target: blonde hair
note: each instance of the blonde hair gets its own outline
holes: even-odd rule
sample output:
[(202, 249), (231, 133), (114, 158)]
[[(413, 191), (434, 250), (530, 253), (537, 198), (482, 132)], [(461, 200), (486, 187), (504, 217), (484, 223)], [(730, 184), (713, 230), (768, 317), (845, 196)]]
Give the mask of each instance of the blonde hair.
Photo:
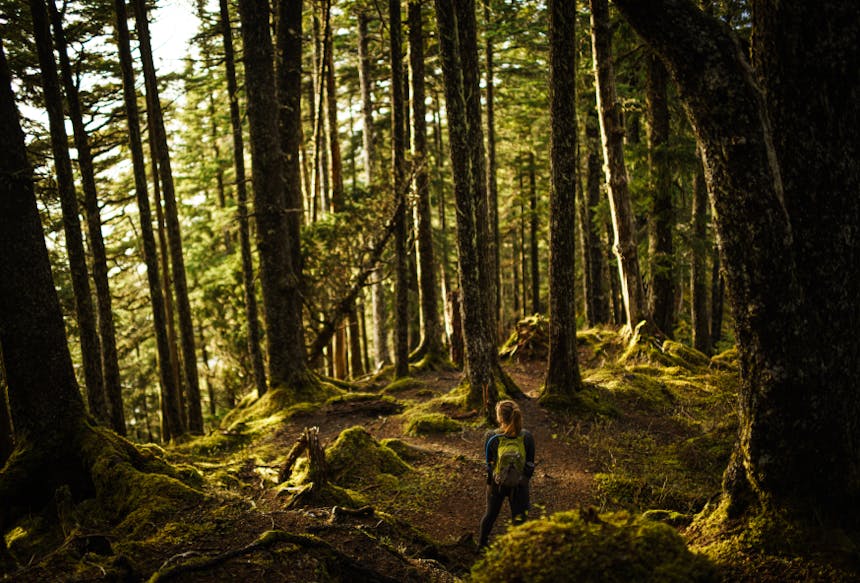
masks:
[(508, 400), (502, 400), (496, 406), (496, 416), (500, 426), (499, 429), (503, 434), (509, 437), (515, 437), (519, 435), (523, 427), (523, 420), (522, 413), (518, 405), (514, 401)]

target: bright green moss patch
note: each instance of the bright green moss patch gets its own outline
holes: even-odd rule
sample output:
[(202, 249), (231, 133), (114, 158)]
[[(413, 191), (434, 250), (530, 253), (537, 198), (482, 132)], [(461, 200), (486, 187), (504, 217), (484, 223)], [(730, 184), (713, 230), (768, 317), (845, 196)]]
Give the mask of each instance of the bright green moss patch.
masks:
[(681, 527), (689, 525), (693, 518), (689, 515), (670, 510), (657, 510), (649, 510), (642, 514), (643, 519), (667, 524), (674, 527)]
[(710, 359), (703, 353), (689, 346), (670, 340), (665, 340), (662, 346), (662, 352), (674, 358), (678, 364), (692, 368), (708, 367)]
[(393, 450), (402, 460), (409, 461), (419, 460), (425, 453), (422, 449), (411, 445), (399, 439), (393, 438), (382, 439), (380, 444)]
[(372, 480), (376, 474), (383, 473), (397, 476), (411, 470), (410, 466), (399, 457), (395, 451), (377, 441), (362, 427), (356, 426), (341, 432), (337, 439), (326, 451), (326, 457), (329, 469), (329, 477), (337, 484), (348, 486), (352, 486)]
[(499, 583), (511, 581), (527, 581), (531, 583), (553, 583), (561, 581), (650, 582), (715, 582), (719, 580), (716, 568), (704, 557), (690, 552), (677, 532), (665, 524), (641, 519), (631, 520), (609, 517), (610, 522), (586, 522), (575, 513), (563, 512), (546, 519), (528, 522), (511, 530), (492, 545), (485, 556), (472, 568), (471, 579), (472, 583)]
[(250, 403), (243, 402), (236, 408), (225, 416), (220, 427), (231, 432), (260, 431), (283, 421), (293, 412), (293, 407), (305, 405), (309, 403), (321, 403), (332, 397), (343, 393), (343, 391), (328, 383), (317, 381), (310, 387), (306, 387), (301, 390), (295, 390), (291, 388), (276, 388), (268, 391), (260, 398)]
[(415, 436), (454, 432), (461, 430), (461, 424), (442, 413), (429, 413), (427, 414), (419, 415), (409, 418), (405, 428), (406, 434)]
[(733, 347), (711, 357), (710, 362), (711, 368), (718, 370), (723, 370), (735, 372), (739, 371), (739, 354), (737, 348)]

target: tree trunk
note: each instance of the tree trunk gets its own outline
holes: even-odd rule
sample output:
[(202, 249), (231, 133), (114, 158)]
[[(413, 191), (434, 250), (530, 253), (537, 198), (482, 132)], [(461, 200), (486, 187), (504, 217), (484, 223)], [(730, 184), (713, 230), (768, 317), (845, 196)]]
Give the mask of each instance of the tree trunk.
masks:
[[(370, 17), (366, 11), (360, 11), (358, 15), (358, 31), (359, 79), (362, 103), (363, 139), (363, 145), (365, 153), (364, 168), (366, 188), (370, 191), (374, 192), (374, 168), (376, 163), (372, 95), (372, 83), (370, 69), (369, 44), (369, 35), (368, 28)], [(376, 273), (375, 280), (371, 287), (371, 303), (373, 327), (374, 365), (378, 367), (390, 362), (387, 339), (386, 312), (386, 303), (384, 297), (384, 288), (381, 278), (381, 270)]]
[(71, 65), (68, 58), (66, 41), (60, 15), (53, 0), (48, 5), (60, 66), (61, 76), (73, 130), (83, 188), (89, 246), (92, 254), (92, 266), (96, 295), (103, 378), (112, 428), (120, 435), (126, 435), (125, 418), (118, 359), (106, 254), (101, 228), (101, 222), (92, 156), (87, 133), (84, 124), (77, 87), (73, 81)]
[(62, 210), (65, 237), (75, 301), (76, 315), (80, 336), (82, 359), (90, 413), (102, 423), (110, 424), (101, 366), (101, 352), (90, 288), (88, 273), (79, 216), (79, 211), (65, 126), (62, 97), (51, 40), (47, 9), (43, 0), (30, 0), (36, 44), (38, 54), (45, 105), (49, 120), (52, 150)]
[[(625, 313), (623, 301), (621, 294), (619, 278), (618, 259), (608, 248), (605, 248), (610, 286), (611, 299), (613, 320), (616, 325), (623, 325), (625, 322)], [(612, 242), (613, 236), (613, 230), (611, 224), (606, 223), (607, 240)]]
[(432, 219), (430, 201), (426, 127), (424, 46), (422, 8), (420, 1), (409, 1), (408, 8), (410, 63), (412, 78), (412, 109), (413, 137), (412, 147), (414, 171), (414, 184), (417, 201), (415, 209), (417, 229), (417, 254), (421, 317), (421, 346), (419, 353), (440, 356), (443, 351), (441, 342), (442, 336), (439, 319), (438, 303), (438, 288), (436, 282), (436, 265), (433, 246)]
[(361, 340), (358, 313), (354, 301), (347, 312), (350, 352), (350, 373), (352, 378), (356, 379), (364, 375), (364, 371), (362, 355)]
[(220, 23), (225, 55), (225, 64), (230, 104), (230, 113), (233, 142), (233, 154), (236, 179), (237, 213), (239, 226), (240, 248), (246, 323), (248, 338), (248, 349), (251, 360), (255, 386), (259, 396), (265, 394), (267, 386), (264, 362), (260, 342), (260, 333), (250, 238), (250, 228), (247, 204), (247, 194), (244, 152), (244, 142), (239, 105), (232, 36), (228, 4), (228, 0), (219, 0), (220, 14)]
[(707, 248), (707, 193), (702, 164), (700, 159), (697, 163), (693, 184), (693, 192), (691, 226), (692, 241), (691, 242), (692, 256), (690, 277), (691, 293), (691, 315), (692, 343), (695, 348), (706, 354), (710, 354), (711, 348), (707, 299), (707, 272), (706, 268)]
[[(291, 149), (282, 153), (282, 139), (279, 135), (278, 126), (271, 123), (271, 112), (277, 111), (272, 42), (269, 26), (269, 13), (267, 5), (249, 0), (241, 0), (239, 4), (245, 55), (245, 71), (251, 146), (257, 245), (260, 258), (260, 278), (262, 286), (270, 380), (272, 387), (282, 387), (297, 391), (307, 387), (310, 379), (306, 364), (299, 286), (299, 273), (293, 259), (292, 237), (285, 211), (288, 205), (283, 169), (285, 157), (298, 161), (298, 135), (285, 137)], [(283, 71), (300, 70), (301, 52), (284, 54)], [(289, 91), (300, 92), (301, 87), (297, 82)], [(295, 27), (295, 23), (281, 22), (282, 26)], [(301, 96), (289, 97), (297, 103)], [(297, 108), (291, 115), (301, 115)]]
[(711, 345), (715, 346), (722, 338), (725, 281), (721, 272), (719, 249), (715, 244), (712, 251), (711, 292), (710, 333), (711, 341)]
[(530, 251), (531, 282), (532, 294), (532, 314), (538, 314), (542, 312), (540, 298), (540, 263), (538, 259), (538, 238), (539, 220), (537, 206), (536, 168), (534, 151), (529, 151), (529, 197)]
[(181, 411), (179, 405), (179, 388), (172, 375), (172, 365), (167, 334), (167, 325), (158, 262), (158, 257), (148, 197), (146, 173), (142, 144), (136, 93), (125, 2), (121, 0), (115, 0), (116, 28), (117, 42), (122, 72), (124, 101), (129, 132), (129, 145), (131, 150), (136, 193), (143, 243), (144, 258), (147, 268), (147, 275), (153, 314), (162, 394), (165, 431), (161, 437), (166, 442), (182, 433)]
[(651, 182), (651, 205), (648, 222), (650, 277), (648, 303), (648, 311), (653, 317), (654, 324), (669, 337), (673, 336), (675, 316), (675, 288), (673, 234), (675, 218), (672, 197), (672, 181), (669, 150), (670, 118), (667, 93), (668, 74), (662, 62), (651, 53), (647, 58), (646, 93), (646, 107), (648, 123), (648, 159)]
[[(845, 64), (860, 61), (860, 48), (855, 41), (860, 28), (860, 11), (854, 1), (778, 3), (763, 1), (753, 3), (753, 50), (757, 79), (725, 25), (688, 4), (670, 0), (641, 3), (624, 0), (616, 2), (636, 30), (665, 61), (679, 88), (705, 158), (705, 174), (714, 211), (741, 361), (740, 442), (724, 479), (728, 517), (773, 510), (818, 523), (856, 527), (859, 518), (855, 502), (860, 494), (860, 396), (855, 389), (860, 365), (857, 355), (856, 330), (860, 323), (860, 280), (856, 276), (856, 260), (860, 246), (855, 227), (860, 223), (860, 174), (857, 163), (857, 145), (860, 141), (860, 83), (854, 67), (848, 75)], [(809, 330), (817, 334), (815, 343), (808, 342)]]
[(181, 234), (168, 145), (159, 95), (158, 86), (150, 43), (145, 0), (135, 0), (136, 26), (146, 88), (148, 114), (151, 137), (155, 142), (165, 206), (165, 211), (173, 279), (176, 296), (185, 383), (187, 393), (188, 421), (188, 430), (194, 434), (203, 434), (203, 425), (194, 330), (191, 313), (182, 247)]
[(591, 14), (592, 52), (594, 67), (597, 101), (603, 147), (604, 161), (614, 235), (613, 250), (618, 260), (618, 267), (627, 328), (631, 333), (639, 322), (648, 319), (643, 286), (640, 272), (633, 214), (628, 187), (628, 178), (624, 159), (623, 144), (624, 128), (621, 121), (621, 112), (616, 93), (614, 68), (612, 62), (611, 32), (609, 24), (608, 0), (589, 0)]
[(488, 235), (486, 205), (486, 184), (480, 111), (480, 98), (474, 1), (454, 2), (450, 0), (435, 0), (448, 118), (449, 140), (454, 183), (457, 225), (465, 357), (469, 383), (468, 406), (481, 409), (487, 420), (494, 420), (493, 408), (498, 398), (497, 375), (513, 396), (518, 388), (507, 380), (498, 365), (493, 314), (484, 291), (491, 289), (487, 267), (487, 247)]
[(333, 41), (329, 13), (326, 17), (326, 31), (327, 37), (325, 45), (326, 71), (326, 101), (330, 154), (330, 166), (332, 181), (331, 207), (332, 212), (342, 212), (345, 204), (344, 193), (343, 167), (339, 135), (337, 115), (338, 111), (333, 53)]
[(580, 214), (584, 245), (588, 258), (584, 266), (586, 283), (585, 288), (586, 319), (590, 326), (612, 322), (607, 286), (605, 279), (606, 260), (595, 209), (600, 202), (600, 186), (602, 173), (598, 122), (596, 110), (592, 107), (587, 115), (585, 132), (587, 144), (586, 181), (585, 191), (581, 197)]
[[(47, 482), (38, 485), (51, 492), (60, 484), (56, 481), (69, 479), (62, 464), (74, 427), (86, 415), (67, 345), (63, 317), (55, 288), (33, 187), (32, 169), (27, 159), (24, 136), (20, 126), (4, 50), (0, 44), (0, 342), (6, 383), (1, 410), (5, 413), (7, 392), (9, 411), (18, 443), (43, 446), (46, 458), (50, 456), (56, 464), (51, 471), (40, 472)], [(0, 473), (0, 482), (4, 496), (0, 514), (0, 530), (5, 532), (7, 512), (18, 501), (6, 497), (7, 492), (20, 486), (9, 483), (16, 477), (7, 475), (11, 465), (6, 465)], [(41, 23), (43, 34), (48, 33), (45, 15)], [(0, 556), (6, 547), (4, 540), (0, 545)]]
[[(498, 197), (495, 125), (494, 72), (494, 60), (493, 39), (495, 32), (493, 25), (491, 6), (491, 0), (483, 0), (485, 27), (486, 94), (487, 132), (487, 204), (489, 223), (489, 262), (488, 267), (493, 285), (494, 302), (493, 311), (497, 324), (500, 320), (501, 312), (500, 246)], [(501, 329), (498, 325), (495, 333), (501, 336)]]
[(392, 147), (393, 196), (398, 209), (395, 219), (394, 239), (396, 268), (395, 266), (395, 378), (409, 376), (408, 364), (408, 259), (406, 221), (406, 200), (405, 135), (403, 88), (403, 64), (401, 44), (401, 8), (399, 0), (389, 0), (390, 59), (391, 73)]
[(575, 2), (568, 0), (549, 0), (550, 136), (551, 187), (550, 196), (550, 236), (548, 362), (545, 383), (541, 393), (542, 400), (569, 398), (576, 391), (582, 388), (577, 351), (575, 303), (572, 297), (576, 284), (574, 259), (576, 255), (575, 236), (576, 178), (577, 174), (576, 69), (577, 58), (575, 28), (576, 13)]
[(518, 168), (519, 192), (520, 193), (519, 200), (519, 232), (520, 270), (522, 290), (522, 317), (526, 316), (528, 312), (528, 282), (529, 278), (528, 273), (528, 259), (526, 235), (526, 219), (523, 168)]

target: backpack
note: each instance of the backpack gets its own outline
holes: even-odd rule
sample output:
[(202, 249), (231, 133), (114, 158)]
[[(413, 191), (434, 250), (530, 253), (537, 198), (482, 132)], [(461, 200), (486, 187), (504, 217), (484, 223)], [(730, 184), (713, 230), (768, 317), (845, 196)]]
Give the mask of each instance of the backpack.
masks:
[[(516, 487), (522, 478), (526, 460), (524, 439), (522, 435), (514, 438), (507, 437), (501, 434), (496, 434), (491, 439), (498, 439), (497, 460), (493, 473), (494, 480), (497, 485), (510, 488)], [(487, 450), (489, 453), (489, 441)]]

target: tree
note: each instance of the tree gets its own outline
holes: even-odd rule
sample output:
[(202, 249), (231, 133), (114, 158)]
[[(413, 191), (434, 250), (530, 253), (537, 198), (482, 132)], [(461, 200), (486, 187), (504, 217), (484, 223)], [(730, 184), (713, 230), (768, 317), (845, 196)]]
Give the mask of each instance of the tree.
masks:
[(697, 160), (693, 183), (693, 194), (691, 220), (691, 246), (692, 256), (690, 272), (691, 298), (691, 315), (692, 343), (695, 348), (705, 353), (710, 353), (711, 349), (708, 308), (707, 303), (707, 271), (706, 266), (707, 250), (707, 188), (705, 182), (704, 172), (701, 162)]
[(852, 63), (860, 61), (860, 47), (854, 40), (860, 30), (860, 7), (853, 1), (777, 3), (766, 1), (753, 2), (752, 66), (747, 62), (734, 35), (721, 22), (701, 12), (691, 1), (655, 0), (647, 3), (615, 0), (624, 16), (665, 62), (680, 94), (704, 156), (706, 181), (715, 216), (741, 361), (740, 440), (724, 477), (724, 507), (729, 518), (775, 511), (791, 517), (857, 528), (860, 475), (860, 396), (855, 389), (860, 363), (857, 357), (856, 330), (860, 322), (860, 280), (856, 276), (856, 260), (860, 246), (855, 227), (860, 223), (860, 166), (856, 165), (860, 138), (860, 79)]
[(543, 400), (568, 398), (581, 387), (577, 350), (575, 305), (571, 292), (576, 288), (574, 262), (576, 254), (575, 239), (577, 140), (576, 107), (576, 47), (575, 24), (576, 17), (575, 0), (549, 0), (550, 82), (550, 113), (551, 121), (550, 152), (551, 174), (550, 211), (550, 235), (548, 361), (546, 377), (541, 396)]
[(647, 60), (646, 87), (646, 102), (649, 169), (651, 177), (651, 206), (648, 218), (648, 228), (650, 272), (648, 302), (648, 313), (652, 315), (655, 326), (669, 337), (673, 334), (675, 315), (675, 284), (673, 246), (674, 212), (672, 197), (672, 180), (669, 151), (670, 118), (667, 93), (668, 75), (662, 62), (655, 55), (648, 55)]
[(185, 385), (187, 392), (188, 427), (191, 433), (203, 434), (203, 424), (197, 363), (196, 345), (186, 278), (181, 236), (171, 163), (157, 81), (150, 43), (145, 0), (135, 0), (136, 25), (147, 96), (147, 115), (149, 120), (150, 138), (154, 142), (165, 205), (164, 207), (173, 280), (176, 297)]
[(45, 105), (48, 114), (51, 133), (51, 143), (63, 216), (63, 224), (74, 292), (77, 321), (80, 332), (81, 348), (88, 403), (92, 415), (100, 421), (106, 423), (110, 422), (101, 367), (101, 352), (90, 288), (88, 272), (80, 224), (77, 196), (73, 175), (63, 112), (63, 100), (56, 68), (46, 6), (42, 0), (31, 0), (30, 4), (40, 68)]
[(391, 73), (392, 172), (393, 176), (393, 192), (397, 211), (394, 230), (395, 258), (395, 298), (394, 302), (395, 314), (395, 378), (405, 377), (409, 375), (408, 362), (408, 270), (406, 218), (406, 186), (405, 149), (406, 145), (403, 97), (403, 65), (401, 39), (401, 8), (399, 0), (389, 0), (390, 61)]
[(71, 64), (68, 57), (66, 40), (59, 12), (53, 0), (49, 0), (48, 8), (60, 65), (61, 77), (73, 131), (83, 189), (88, 239), (92, 257), (92, 268), (96, 294), (102, 373), (112, 428), (121, 435), (126, 435), (125, 418), (117, 350), (106, 254), (101, 228), (101, 220), (90, 141), (85, 128), (77, 86), (73, 81)]
[(248, 214), (246, 176), (244, 154), (244, 142), (239, 105), (238, 87), (236, 76), (231, 24), (227, 0), (219, 0), (219, 19), (225, 55), (225, 65), (230, 105), (230, 115), (233, 144), (233, 154), (235, 170), (237, 212), (239, 227), (240, 250), (242, 266), (242, 275), (246, 324), (248, 332), (248, 351), (251, 358), (255, 386), (260, 397), (267, 391), (265, 368), (262, 355), (257, 302), (254, 281), (253, 264), (250, 239), (250, 222)]
[(493, 406), (498, 399), (497, 376), (512, 396), (519, 394), (517, 387), (507, 379), (498, 364), (495, 337), (495, 326), (488, 300), (483, 291), (489, 289), (486, 257), (487, 249), (487, 227), (483, 143), (480, 117), (474, 1), (436, 0), (436, 13), (447, 108), (450, 156), (453, 173), (457, 226), (457, 238), (466, 362), (469, 386), (468, 405), (481, 409), (487, 420), (494, 420)]
[(411, 0), (408, 5), (409, 42), (410, 66), (412, 79), (412, 146), (414, 170), (414, 184), (417, 201), (415, 208), (417, 232), (417, 253), (421, 316), (421, 345), (414, 356), (430, 354), (433, 359), (442, 355), (443, 349), (441, 341), (442, 333), (439, 320), (436, 278), (436, 263), (434, 255), (430, 200), (426, 129), (424, 46), (422, 8), (420, 1)]
[[(239, 5), (245, 56), (245, 80), (250, 131), (257, 247), (260, 259), (260, 277), (262, 285), (270, 386), (300, 390), (308, 387), (310, 376), (305, 360), (305, 350), (300, 298), (298, 266), (294, 265), (291, 235), (285, 213), (288, 204), (282, 168), (281, 138), (277, 124), (270, 123), (270, 113), (277, 110), (275, 87), (273, 46), (270, 32), (268, 6), (251, 0), (241, 0)], [(297, 65), (285, 60), (284, 70), (294, 69)], [(297, 84), (289, 89), (300, 93), (301, 86)], [(300, 54), (289, 54), (289, 59), (302, 58)], [(282, 26), (296, 25), (282, 22)]]
[(495, 33), (492, 17), (491, 0), (483, 0), (485, 27), (486, 96), (487, 152), (487, 204), (490, 227), (490, 245), (489, 258), (491, 262), (489, 269), (492, 275), (493, 287), (493, 292), (495, 296), (493, 309), (496, 321), (500, 319), (501, 309), (500, 247), (496, 141), (495, 116), (494, 58), (493, 37)]
[(648, 319), (633, 223), (634, 219), (629, 195), (627, 171), (624, 160), (623, 144), (624, 128), (621, 122), (620, 110), (615, 87), (615, 76), (612, 61), (611, 34), (609, 24), (608, 0), (589, 0), (591, 11), (592, 52), (597, 100), (604, 158), (604, 167), (608, 189), (614, 235), (613, 250), (617, 258), (619, 276), (625, 312), (627, 329), (631, 333), (639, 322)]
[(115, 0), (114, 7), (116, 19), (116, 39), (120, 61), (129, 145), (131, 151), (136, 197), (138, 208), (144, 257), (150, 294), (158, 355), (159, 372), (162, 391), (162, 440), (167, 441), (182, 434), (183, 428), (180, 405), (179, 388), (172, 374), (173, 366), (168, 338), (163, 292), (160, 279), (157, 252), (148, 197), (146, 173), (142, 146), (129, 33), (125, 0)]

